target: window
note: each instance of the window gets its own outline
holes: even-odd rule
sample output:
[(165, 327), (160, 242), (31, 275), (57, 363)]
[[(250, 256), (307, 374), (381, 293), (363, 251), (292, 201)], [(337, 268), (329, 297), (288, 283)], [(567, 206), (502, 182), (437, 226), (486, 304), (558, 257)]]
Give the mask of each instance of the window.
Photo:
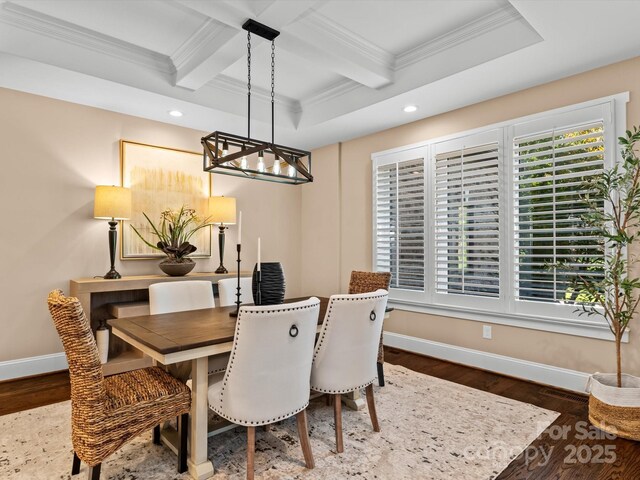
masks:
[(605, 158), (604, 126), (602, 121), (590, 124), (581, 125), (514, 138), (515, 254), (515, 296), (517, 300), (573, 303), (580, 302), (579, 292), (575, 292), (572, 283), (576, 275), (596, 280), (602, 278), (602, 266), (604, 259), (604, 241), (582, 225), (581, 216), (586, 211), (580, 201), (580, 195), (587, 193), (584, 186), (585, 182), (603, 171)]
[(580, 317), (575, 306), (587, 299), (573, 287), (577, 275), (601, 279), (605, 252), (603, 239), (583, 225), (580, 217), (585, 211), (580, 201), (586, 182), (614, 164), (618, 149), (616, 139), (624, 131), (626, 94), (615, 96), (524, 118), (465, 133), (373, 155), (374, 177), (374, 263), (376, 270), (392, 272), (390, 298), (398, 307), (468, 318), (589, 336), (608, 338), (608, 327), (599, 319)]
[(436, 272), (436, 293), (499, 297), (499, 183), (498, 142), (472, 147), (464, 147), (451, 151), (435, 154), (435, 203), (434, 207)]
[(424, 291), (424, 242), (424, 158), (380, 165), (375, 172), (376, 210), (376, 270), (392, 272), (391, 288)]

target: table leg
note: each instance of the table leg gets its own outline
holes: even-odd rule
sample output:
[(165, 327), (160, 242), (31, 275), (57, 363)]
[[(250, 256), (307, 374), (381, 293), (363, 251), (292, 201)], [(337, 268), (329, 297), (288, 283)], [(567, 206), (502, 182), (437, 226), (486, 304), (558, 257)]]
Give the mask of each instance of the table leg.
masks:
[(355, 391), (347, 394), (343, 394), (342, 397), (344, 404), (349, 408), (353, 410), (363, 410), (365, 406), (365, 401), (362, 397), (360, 390)]
[(208, 357), (194, 359), (192, 362), (192, 403), (190, 419), (190, 449), (188, 463), (188, 470), (191, 476), (197, 480), (203, 480), (211, 478), (214, 472), (213, 463), (209, 461), (207, 453), (208, 427)]

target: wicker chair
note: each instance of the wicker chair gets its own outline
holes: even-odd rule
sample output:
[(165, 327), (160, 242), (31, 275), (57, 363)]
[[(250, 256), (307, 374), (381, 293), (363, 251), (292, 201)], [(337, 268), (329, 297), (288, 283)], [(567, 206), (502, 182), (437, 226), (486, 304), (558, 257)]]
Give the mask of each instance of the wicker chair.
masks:
[[(377, 291), (378, 289), (389, 290), (391, 277), (391, 273), (387, 272), (374, 272), (352, 271), (349, 286), (349, 294), (369, 293)], [(384, 360), (383, 337), (381, 334), (380, 340), (377, 361), (378, 381), (380, 386), (384, 386)]]
[(162, 422), (179, 416), (180, 439), (178, 452), (178, 473), (186, 471), (188, 415), (191, 403), (190, 390), (182, 383), (157, 367), (146, 368), (104, 378), (94, 337), (81, 305), (76, 298), (64, 296), (60, 290), (49, 293), (48, 304), (55, 326), (62, 341), (68, 362), (71, 385), (71, 401), (72, 441), (74, 452), (72, 475), (79, 473), (81, 460), (90, 466), (89, 480), (99, 480), (101, 463), (127, 442), (146, 431), (154, 429), (154, 442), (159, 443), (159, 430), (157, 426)]

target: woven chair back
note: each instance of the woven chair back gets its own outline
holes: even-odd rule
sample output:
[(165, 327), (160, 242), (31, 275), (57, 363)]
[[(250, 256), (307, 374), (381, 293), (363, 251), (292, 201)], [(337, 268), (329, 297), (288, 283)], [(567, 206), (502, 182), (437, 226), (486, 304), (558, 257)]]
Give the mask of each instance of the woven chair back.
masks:
[(355, 294), (375, 292), (380, 289), (388, 291), (392, 274), (388, 272), (375, 272), (353, 271), (352, 270), (349, 287), (349, 294)]
[(81, 418), (88, 419), (93, 417), (104, 409), (106, 404), (106, 394), (102, 369), (95, 340), (88, 321), (79, 301), (73, 297), (65, 297), (60, 290), (53, 290), (48, 297), (48, 306), (54, 323), (63, 345), (68, 363), (71, 386), (71, 396), (74, 418)]

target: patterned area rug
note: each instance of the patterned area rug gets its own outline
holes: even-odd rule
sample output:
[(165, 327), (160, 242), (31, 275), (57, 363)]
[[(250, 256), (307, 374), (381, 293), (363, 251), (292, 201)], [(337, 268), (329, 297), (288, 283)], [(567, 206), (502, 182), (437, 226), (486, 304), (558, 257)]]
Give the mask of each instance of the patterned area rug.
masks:
[[(332, 407), (325, 406), (323, 398), (312, 402), (308, 410), (311, 442), (316, 464), (314, 471), (305, 469), (294, 418), (272, 427), (269, 432), (256, 430), (256, 477), (263, 479), (342, 479), (352, 477), (364, 479), (447, 479), (484, 480), (494, 478), (549, 425), (558, 417), (557, 413), (425, 375), (385, 363), (387, 386), (374, 389), (382, 432), (373, 432), (367, 411), (357, 412), (343, 408), (344, 454), (335, 454)], [(72, 456), (70, 437), (70, 402), (66, 402), (0, 417), (0, 479), (69, 479)], [(102, 479), (133, 480), (189, 479), (188, 475), (176, 474), (176, 457), (167, 448), (152, 445), (151, 431), (128, 444), (103, 464)], [(245, 478), (246, 433), (241, 427), (209, 439), (209, 458), (214, 462), (215, 479)], [(84, 464), (80, 476), (75, 478), (87, 478)]]

